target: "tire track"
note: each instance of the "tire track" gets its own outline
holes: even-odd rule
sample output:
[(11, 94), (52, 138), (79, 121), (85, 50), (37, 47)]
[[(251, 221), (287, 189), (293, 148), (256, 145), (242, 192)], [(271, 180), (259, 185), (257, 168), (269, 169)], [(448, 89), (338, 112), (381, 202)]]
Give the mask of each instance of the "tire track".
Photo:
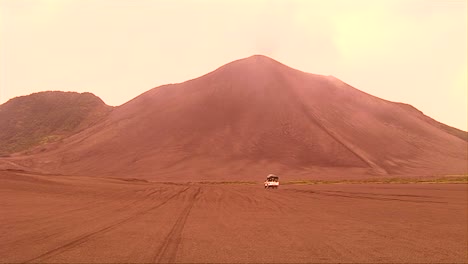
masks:
[(84, 243), (89, 240), (93, 237), (107, 232), (121, 225), (131, 221), (138, 217), (148, 213), (164, 205), (173, 199), (189, 189), (191, 187), (187, 187), (173, 195), (164, 201), (146, 210), (139, 211), (132, 215), (121, 220), (99, 229), (80, 236), (73, 240), (65, 244), (54, 249), (48, 251), (32, 259), (26, 261), (23, 263), (39, 262), (43, 262), (45, 260), (77, 246)]
[(428, 203), (443, 204), (447, 204), (447, 202), (438, 201), (426, 200), (416, 200), (404, 199), (394, 198), (369, 196), (359, 195), (351, 195), (339, 194), (334, 191), (310, 191), (293, 189), (289, 191), (304, 193), (308, 193), (326, 196), (335, 197), (351, 198), (356, 199), (367, 199), (371, 200), (390, 201), (410, 202), (415, 203)]
[[(145, 204), (146, 200), (151, 199), (151, 195), (159, 191), (157, 190), (145, 195), (142, 199), (129, 202), (122, 203), (122, 206), (113, 209), (102, 214), (100, 208), (104, 208), (108, 205), (106, 201), (102, 201), (97, 204), (98, 206), (84, 208), (72, 209), (77, 213), (84, 209), (98, 211), (92, 215), (94, 216), (88, 218), (81, 223), (84, 224), (91, 223), (100, 219), (104, 219), (115, 214), (115, 212), (121, 212), (127, 210), (131, 208), (136, 208), (142, 204)], [(35, 236), (30, 237), (30, 239), (33, 238), (38, 241), (48, 240), (53, 237), (62, 234), (69, 233), (73, 227), (63, 227), (58, 229), (54, 229), (54, 231), (45, 236), (40, 234)], [(68, 213), (64, 212), (53, 216), (47, 216), (40, 219), (35, 223), (39, 224), (39, 223), (43, 224), (47, 223), (54, 222), (71, 217), (73, 213)], [(36, 231), (40, 231), (39, 233), (45, 232), (50, 229), (55, 227), (51, 225), (36, 229)], [(114, 197), (118, 199), (126, 197), (129, 193), (125, 193)], [(13, 241), (12, 243), (22, 242), (23, 238)], [(94, 205), (91, 201), (90, 205)]]
[[(93, 209), (92, 210), (100, 211), (101, 208), (104, 208), (109, 205), (107, 200), (102, 200), (97, 202), (93, 201), (85, 203), (81, 207), (70, 209), (63, 211), (61, 211), (54, 215), (49, 215), (38, 218), (36, 217), (34, 220), (37, 224), (43, 222), (60, 220), (61, 218), (70, 217), (72, 214), (85, 210)], [(114, 196), (110, 196), (108, 199), (116, 200), (127, 197), (132, 192), (128, 192), (123, 194)], [(21, 223), (30, 221), (28, 218), (27, 220), (19, 221), (16, 223)], [(128, 202), (128, 204), (132, 203), (133, 202)]]
[(200, 186), (198, 189), (190, 199), (189, 203), (184, 209), (180, 215), (177, 219), (174, 225), (168, 234), (163, 241), (161, 245), (153, 258), (153, 263), (174, 263), (176, 258), (178, 249), (182, 239), (182, 234), (184, 227), (192, 208), (194, 205), (201, 191)]

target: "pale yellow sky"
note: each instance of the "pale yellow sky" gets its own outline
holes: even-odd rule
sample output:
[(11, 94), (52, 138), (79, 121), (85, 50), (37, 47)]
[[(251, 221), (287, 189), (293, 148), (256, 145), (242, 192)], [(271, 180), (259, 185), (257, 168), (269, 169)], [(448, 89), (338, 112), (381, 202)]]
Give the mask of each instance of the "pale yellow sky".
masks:
[(200, 76), (228, 62), (255, 54), (267, 55), (292, 67), (308, 72), (335, 76), (359, 89), (384, 99), (412, 104), (426, 114), (446, 124), (467, 130), (467, 1), (460, 0), (248, 0), (0, 0), (0, 104), (16, 96), (47, 90), (92, 92), (111, 105), (119, 105), (152, 88), (163, 84), (180, 82)]

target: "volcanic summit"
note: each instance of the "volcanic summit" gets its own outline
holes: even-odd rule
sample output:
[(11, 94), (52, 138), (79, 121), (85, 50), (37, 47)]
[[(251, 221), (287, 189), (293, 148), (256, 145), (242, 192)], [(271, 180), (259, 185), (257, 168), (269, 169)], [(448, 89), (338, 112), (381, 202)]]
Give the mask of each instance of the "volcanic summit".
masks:
[(297, 178), (330, 177), (348, 177), (394, 175), (412, 176), (463, 173), (467, 171), (467, 147), (466, 132), (441, 124), (409, 105), (384, 100), (363, 92), (333, 77), (307, 73), (291, 68), (265, 56), (256, 55), (229, 63), (201, 77), (181, 83), (165, 85), (150, 90), (122, 105), (114, 108), (101, 122), (60, 141), (41, 146), (41, 151), (31, 151), (32, 154), (17, 154), (3, 160), (3, 167), (13, 166), (51, 173), (129, 177), (139, 177), (162, 180), (204, 180), (247, 179), (272, 172)]

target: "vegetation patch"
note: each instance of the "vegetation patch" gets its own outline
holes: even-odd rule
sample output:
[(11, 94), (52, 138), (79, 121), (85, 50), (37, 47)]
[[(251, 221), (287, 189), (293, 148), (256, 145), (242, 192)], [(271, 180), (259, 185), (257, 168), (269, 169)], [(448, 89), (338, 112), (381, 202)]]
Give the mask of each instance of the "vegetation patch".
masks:
[(23, 96), (12, 99), (0, 106), (0, 155), (4, 157), (10, 154), (27, 150), (40, 145), (55, 142), (65, 137), (69, 136), (96, 124), (108, 115), (111, 111), (112, 107), (106, 105), (101, 99), (90, 93), (60, 92), (50, 92), (39, 92), (28, 96)]

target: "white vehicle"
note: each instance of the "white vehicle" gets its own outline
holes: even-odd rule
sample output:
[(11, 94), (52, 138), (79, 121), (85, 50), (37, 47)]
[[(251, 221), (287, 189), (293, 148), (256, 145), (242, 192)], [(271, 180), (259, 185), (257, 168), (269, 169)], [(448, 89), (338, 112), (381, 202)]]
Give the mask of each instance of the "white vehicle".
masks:
[(267, 177), (266, 181), (264, 183), (265, 189), (272, 188), (274, 188), (275, 189), (279, 187), (279, 177), (273, 174), (269, 174)]

